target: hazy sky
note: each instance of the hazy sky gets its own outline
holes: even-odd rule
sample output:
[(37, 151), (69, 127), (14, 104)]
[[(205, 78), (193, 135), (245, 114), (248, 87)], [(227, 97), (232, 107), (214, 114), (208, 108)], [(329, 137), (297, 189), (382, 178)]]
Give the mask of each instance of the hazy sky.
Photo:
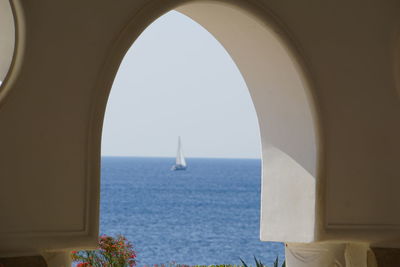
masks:
[(260, 158), (260, 140), (257, 120), (253, 105), (245, 83), (239, 71), (229, 55), (213, 36), (198, 24), (180, 13), (172, 11), (160, 18), (147, 28), (126, 54), (115, 79), (107, 107), (103, 131), (102, 148), (102, 155), (175, 157), (178, 135), (182, 138), (184, 154), (188, 157)]

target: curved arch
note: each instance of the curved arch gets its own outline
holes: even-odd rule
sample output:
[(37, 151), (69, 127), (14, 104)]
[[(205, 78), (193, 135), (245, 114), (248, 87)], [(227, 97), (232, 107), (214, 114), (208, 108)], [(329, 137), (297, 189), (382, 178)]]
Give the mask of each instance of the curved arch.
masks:
[[(133, 17), (121, 33), (109, 53), (96, 87), (104, 90), (95, 90), (90, 130), (88, 138), (88, 153), (92, 163), (89, 167), (91, 184), (98, 185), (100, 148), (102, 124), (108, 95), (112, 85), (112, 81), (125, 54), (134, 41), (149, 24), (165, 12), (174, 9), (190, 17), (208, 30), (225, 48), (234, 60), (241, 71), (250, 91), (258, 115), (262, 141), (263, 161), (262, 224), (261, 240), (269, 240), (299, 242), (309, 242), (314, 240), (317, 176), (321, 163), (319, 156), (321, 145), (315, 105), (313, 99), (306, 67), (286, 30), (265, 10), (246, 2), (237, 1), (228, 3), (224, 1), (209, 2), (197, 1), (175, 1), (163, 9), (155, 2), (145, 7)], [(97, 185), (90, 195), (93, 202), (98, 203)], [(289, 192), (304, 192), (307, 196), (305, 201), (299, 201), (299, 195)], [(294, 225), (299, 216), (304, 218), (303, 223)], [(294, 179), (298, 179), (297, 183), (290, 183)], [(98, 216), (99, 211), (91, 211)], [(284, 165), (285, 171), (280, 171)], [(90, 219), (92, 223), (98, 223)]]
[[(258, 21), (236, 7), (215, 3), (198, 3), (182, 5), (178, 10), (188, 15), (207, 29), (220, 41), (234, 60), (241, 71), (247, 84), (254, 103), (259, 120), (261, 134), (263, 157), (262, 216), (261, 239), (266, 240), (304, 242), (311, 242), (314, 238), (315, 204), (315, 179), (309, 179), (316, 176), (317, 168), (317, 155), (318, 145), (313, 105), (310, 101), (302, 74), (291, 56), (276, 35), (262, 21)], [(294, 218), (298, 218), (296, 225), (290, 225)], [(289, 215), (281, 210), (290, 210)]]

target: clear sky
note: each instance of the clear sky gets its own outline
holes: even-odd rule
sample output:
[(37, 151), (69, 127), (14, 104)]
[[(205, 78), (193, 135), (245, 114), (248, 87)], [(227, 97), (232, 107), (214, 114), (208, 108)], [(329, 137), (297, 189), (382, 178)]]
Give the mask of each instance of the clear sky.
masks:
[(115, 79), (108, 103), (104, 123), (102, 145), (102, 155), (125, 156), (148, 156), (175, 157), (178, 135), (182, 138), (184, 154), (189, 157), (260, 158), (260, 139), (257, 119), (253, 104), (242, 76), (231, 57), (216, 39), (196, 22), (178, 12), (172, 11), (161, 17), (146, 29), (129, 50), (122, 63)]

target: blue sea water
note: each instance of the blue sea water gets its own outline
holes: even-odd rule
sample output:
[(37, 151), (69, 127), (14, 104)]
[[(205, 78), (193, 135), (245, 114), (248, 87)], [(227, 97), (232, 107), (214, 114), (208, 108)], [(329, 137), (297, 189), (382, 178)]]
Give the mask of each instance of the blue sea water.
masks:
[(169, 171), (175, 159), (169, 158), (102, 157), (100, 233), (110, 235), (123, 234), (133, 243), (138, 255), (139, 266), (173, 262), (190, 265), (199, 264), (209, 265), (214, 264), (240, 264), (239, 257), (254, 265), (254, 255), (264, 263), (270, 265), (278, 255), (281, 260), (284, 256), (284, 248), (282, 243), (264, 242), (259, 241), (260, 184), (261, 161), (248, 159), (187, 159), (188, 167), (187, 171)]

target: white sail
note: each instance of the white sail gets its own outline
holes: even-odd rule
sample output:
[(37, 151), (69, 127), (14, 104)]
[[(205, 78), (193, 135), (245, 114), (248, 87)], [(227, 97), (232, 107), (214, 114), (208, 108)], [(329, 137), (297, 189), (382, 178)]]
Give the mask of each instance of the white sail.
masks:
[(178, 147), (176, 161), (176, 165), (179, 166), (186, 167), (186, 162), (183, 154), (181, 142), (181, 138), (179, 136), (178, 141)]

